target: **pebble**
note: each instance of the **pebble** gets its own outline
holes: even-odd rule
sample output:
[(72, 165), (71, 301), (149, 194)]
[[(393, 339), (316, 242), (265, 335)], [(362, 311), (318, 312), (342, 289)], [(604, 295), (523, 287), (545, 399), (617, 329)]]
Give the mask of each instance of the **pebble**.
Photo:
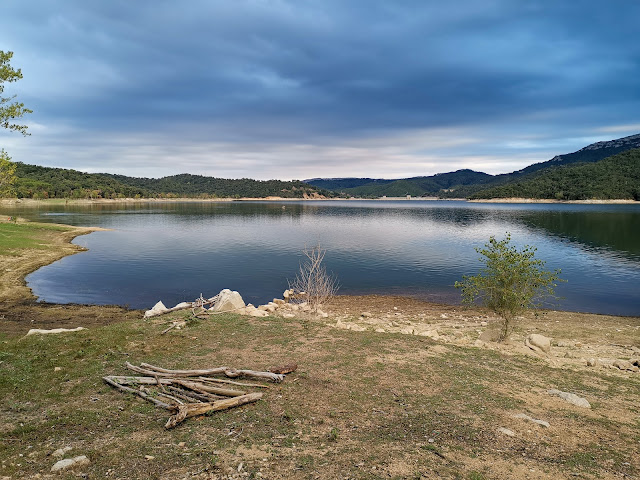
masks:
[(511, 430), (503, 427), (499, 427), (497, 430), (498, 432), (508, 436), (510, 437), (514, 437), (516, 436), (514, 432)]
[(53, 456), (57, 458), (63, 457), (65, 454), (71, 450), (72, 450), (72, 447), (68, 446), (65, 446), (65, 447), (58, 449), (52, 453), (52, 457)]
[(549, 423), (543, 420), (536, 419), (527, 415), (523, 413), (518, 414), (514, 415), (514, 419), (515, 418), (526, 420), (537, 424), (546, 428), (547, 428), (551, 427)]

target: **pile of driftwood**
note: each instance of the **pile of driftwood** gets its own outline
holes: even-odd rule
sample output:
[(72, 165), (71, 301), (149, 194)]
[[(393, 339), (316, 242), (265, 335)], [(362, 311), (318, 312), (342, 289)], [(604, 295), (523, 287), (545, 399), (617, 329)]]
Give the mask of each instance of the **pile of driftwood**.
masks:
[[(107, 376), (102, 379), (110, 385), (122, 391), (132, 393), (170, 411), (172, 415), (164, 426), (169, 430), (188, 418), (214, 411), (223, 410), (257, 401), (263, 396), (260, 392), (248, 393), (243, 389), (252, 388), (266, 389), (266, 385), (215, 378), (216, 375), (231, 378), (242, 377), (279, 383), (283, 381), (286, 374), (295, 371), (297, 365), (289, 365), (271, 369), (265, 372), (246, 370), (238, 370), (226, 367), (197, 370), (170, 370), (144, 363), (137, 367), (126, 361), (126, 367), (140, 376)], [(243, 390), (235, 389), (242, 386)]]

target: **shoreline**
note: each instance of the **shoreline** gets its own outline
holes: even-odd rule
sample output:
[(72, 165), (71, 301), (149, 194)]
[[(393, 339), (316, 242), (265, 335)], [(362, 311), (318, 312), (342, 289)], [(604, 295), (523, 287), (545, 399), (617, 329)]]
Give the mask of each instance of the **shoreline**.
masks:
[(479, 199), (451, 198), (423, 197), (401, 197), (359, 198), (354, 197), (348, 198), (289, 198), (273, 196), (267, 197), (213, 198), (204, 199), (187, 197), (173, 198), (143, 198), (137, 199), (133, 198), (113, 199), (26, 199), (4, 198), (0, 199), (0, 207), (16, 206), (65, 205), (137, 204), (152, 203), (218, 203), (241, 202), (291, 202), (324, 201), (330, 202), (343, 201), (405, 201), (409, 202), (420, 201), (439, 201), (443, 202), (458, 201), (470, 203), (509, 204), (563, 204), (606, 205), (640, 205), (640, 201), (620, 199), (601, 200), (597, 199), (587, 200), (561, 200), (551, 199), (513, 198)]

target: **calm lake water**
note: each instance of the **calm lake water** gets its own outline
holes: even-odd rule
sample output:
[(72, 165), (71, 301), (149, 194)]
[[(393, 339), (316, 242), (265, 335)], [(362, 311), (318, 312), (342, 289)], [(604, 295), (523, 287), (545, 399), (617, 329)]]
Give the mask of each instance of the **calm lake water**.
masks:
[(74, 242), (90, 249), (42, 268), (27, 277), (28, 284), (41, 301), (65, 303), (118, 304), (147, 309), (160, 299), (168, 306), (203, 295), (212, 296), (224, 288), (239, 290), (246, 302), (258, 304), (280, 296), (297, 271), (303, 247), (320, 244), (326, 251), (326, 266), (337, 275), (343, 294), (385, 293), (407, 295), (438, 302), (459, 303), (460, 294), (452, 285), (464, 275), (476, 274), (481, 265), (474, 247), (483, 246), (492, 234), (500, 238), (509, 231), (516, 246), (536, 245), (538, 258), (545, 260), (547, 269), (560, 268), (566, 282), (556, 290), (562, 298), (552, 306), (556, 309), (625, 315), (640, 315), (640, 205), (478, 204), (454, 201), (308, 201), (304, 202), (162, 203), (119, 205), (55, 206), (1, 208), (1, 214), (18, 215), (39, 221), (103, 227), (113, 229), (76, 238)]

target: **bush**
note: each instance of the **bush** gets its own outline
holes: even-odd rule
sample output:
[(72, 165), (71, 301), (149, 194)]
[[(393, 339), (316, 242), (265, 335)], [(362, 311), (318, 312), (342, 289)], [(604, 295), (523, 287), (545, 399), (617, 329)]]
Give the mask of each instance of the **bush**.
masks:
[(319, 246), (311, 248), (304, 248), (303, 253), (307, 259), (300, 264), (299, 272), (293, 282), (289, 282), (289, 288), (293, 290), (294, 297), (306, 301), (315, 312), (324, 303), (336, 294), (339, 287), (338, 282), (335, 276), (327, 273), (326, 269), (322, 263), (326, 252), (327, 251)]
[(560, 270), (550, 272), (543, 269), (545, 262), (534, 258), (537, 248), (527, 245), (520, 251), (510, 244), (511, 237), (508, 232), (505, 239), (500, 241), (491, 236), (484, 248), (475, 248), (482, 255), (479, 260), (486, 265), (477, 276), (463, 276), (462, 282), (456, 282), (454, 286), (462, 291), (463, 303), (470, 304), (479, 303), (501, 317), (503, 322), (499, 341), (508, 339), (515, 317), (530, 309), (539, 307), (546, 297), (555, 297), (555, 288), (559, 279)]

